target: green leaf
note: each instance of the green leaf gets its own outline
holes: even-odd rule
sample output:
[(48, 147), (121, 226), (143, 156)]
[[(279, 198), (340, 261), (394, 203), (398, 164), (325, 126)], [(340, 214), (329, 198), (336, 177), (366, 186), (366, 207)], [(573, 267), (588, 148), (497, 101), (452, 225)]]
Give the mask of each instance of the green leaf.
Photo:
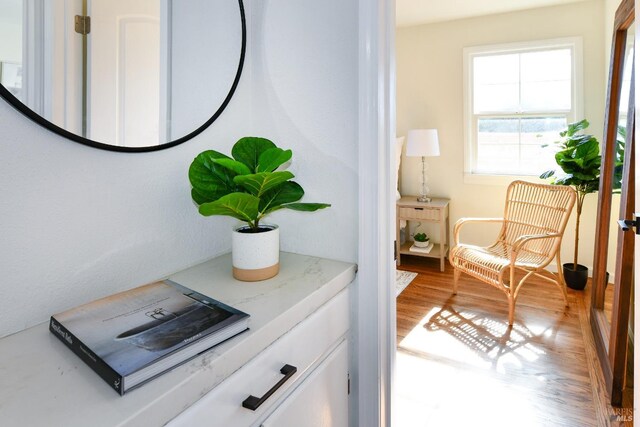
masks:
[(565, 144), (567, 148), (574, 148), (582, 144), (587, 143), (592, 139), (594, 139), (592, 135), (584, 135), (580, 134), (582, 135), (574, 135), (570, 137), (566, 140)]
[(234, 182), (248, 190), (252, 194), (260, 198), (263, 194), (281, 184), (293, 178), (294, 176), (290, 171), (279, 171), (277, 172), (263, 172), (250, 175), (239, 175), (234, 178)]
[(258, 212), (259, 198), (246, 193), (231, 193), (213, 202), (205, 203), (199, 207), (199, 213), (205, 216), (219, 215), (230, 216), (249, 223), (255, 222), (258, 216)]
[(539, 176), (542, 179), (546, 179), (551, 177), (554, 176), (555, 172), (555, 170), (548, 170), (544, 172)]
[(321, 203), (292, 203), (281, 206), (284, 208), (290, 209), (298, 211), (303, 211), (310, 212), (326, 208), (331, 206), (331, 204)]
[(555, 159), (557, 164), (562, 167), (564, 162), (572, 162), (573, 160), (570, 155), (571, 154), (571, 150), (565, 150), (561, 151), (558, 151), (555, 155)]
[(598, 141), (594, 138), (590, 138), (590, 139), (580, 144), (576, 147), (575, 158), (592, 158), (599, 157), (599, 146)]
[(267, 150), (262, 153), (259, 158), (258, 164), (256, 168), (256, 172), (271, 172), (278, 168), (278, 167), (291, 159), (292, 155), (292, 150), (284, 150), (280, 148), (275, 147)]
[(200, 193), (197, 189), (193, 188), (192, 187), (191, 194), (192, 198), (194, 202), (198, 205), (200, 205), (204, 203), (209, 202), (213, 200), (210, 195), (211, 194), (206, 194)]
[[(617, 130), (618, 132), (618, 136), (621, 137), (622, 141), (625, 141), (626, 139), (626, 125), (618, 125)], [(620, 139), (619, 137), (618, 139)]]
[(233, 177), (237, 174), (216, 162), (221, 159), (227, 159), (232, 160), (228, 156), (212, 150), (208, 150), (199, 154), (193, 161), (190, 166), (188, 175), (192, 188), (192, 196), (194, 201), (198, 204), (214, 201), (227, 194), (237, 191), (238, 189), (237, 185), (233, 182)]
[(563, 175), (565, 176), (557, 177), (553, 182), (553, 184), (558, 185), (572, 185), (573, 181), (573, 176), (571, 175)]
[(583, 119), (583, 120), (569, 124), (568, 126), (567, 133), (568, 137), (573, 135), (579, 131), (585, 129), (589, 126), (589, 122), (585, 119)]
[(261, 198), (259, 209), (263, 215), (272, 212), (281, 208), (283, 204), (296, 202), (302, 198), (304, 194), (304, 191), (300, 185), (293, 181), (286, 181), (281, 185), (265, 193)]
[(239, 175), (247, 175), (253, 173), (245, 164), (235, 160), (228, 158), (220, 158), (218, 159), (214, 159), (213, 161), (218, 164)]
[(244, 137), (237, 141), (232, 150), (232, 157), (236, 160), (245, 164), (250, 169), (251, 173), (256, 172), (260, 157), (265, 151), (276, 147), (274, 143), (267, 139), (256, 137)]
[(590, 181), (596, 179), (597, 179), (597, 175), (592, 172), (586, 171), (579, 171), (581, 172), (576, 172), (572, 175), (576, 178), (583, 181)]

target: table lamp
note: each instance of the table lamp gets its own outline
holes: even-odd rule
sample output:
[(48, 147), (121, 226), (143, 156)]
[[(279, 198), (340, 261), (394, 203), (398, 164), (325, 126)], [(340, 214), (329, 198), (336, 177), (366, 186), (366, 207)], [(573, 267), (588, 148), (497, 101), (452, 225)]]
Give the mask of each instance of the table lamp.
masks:
[(427, 184), (428, 179), (426, 173), (428, 167), (425, 157), (436, 157), (440, 155), (437, 129), (417, 129), (408, 131), (407, 142), (406, 155), (412, 157), (422, 157), (422, 187), (420, 195), (417, 199), (420, 202), (430, 202), (429, 191)]

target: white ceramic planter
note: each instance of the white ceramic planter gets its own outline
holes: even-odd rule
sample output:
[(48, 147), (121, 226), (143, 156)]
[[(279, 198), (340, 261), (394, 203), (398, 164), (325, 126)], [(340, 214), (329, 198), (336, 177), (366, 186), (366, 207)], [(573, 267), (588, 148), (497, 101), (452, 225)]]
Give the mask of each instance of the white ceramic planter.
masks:
[(233, 274), (234, 278), (243, 281), (256, 281), (265, 280), (278, 274), (279, 268), (279, 229), (277, 225), (261, 224), (259, 228), (267, 228), (270, 230), (257, 233), (248, 233), (240, 231), (250, 228), (245, 225), (239, 226), (234, 228), (232, 236), (232, 254)]
[(417, 247), (421, 248), (425, 248), (429, 246), (430, 241), (428, 239), (426, 242), (414, 241), (414, 245)]

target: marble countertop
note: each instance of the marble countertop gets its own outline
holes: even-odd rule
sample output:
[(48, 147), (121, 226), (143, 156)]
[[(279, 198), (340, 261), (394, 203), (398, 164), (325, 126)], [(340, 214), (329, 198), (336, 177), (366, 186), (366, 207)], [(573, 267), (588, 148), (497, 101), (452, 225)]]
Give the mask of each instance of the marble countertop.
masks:
[(276, 277), (262, 282), (240, 282), (233, 279), (231, 272), (231, 255), (227, 254), (170, 276), (175, 281), (250, 314), (249, 330), (219, 345), (184, 364), (121, 397), (93, 371), (49, 332), (47, 322), (4, 338), (0, 342), (0, 425), (5, 426), (125, 426), (156, 426), (164, 424), (188, 407), (347, 286), (355, 277), (357, 267), (353, 264), (281, 252), (280, 272)]

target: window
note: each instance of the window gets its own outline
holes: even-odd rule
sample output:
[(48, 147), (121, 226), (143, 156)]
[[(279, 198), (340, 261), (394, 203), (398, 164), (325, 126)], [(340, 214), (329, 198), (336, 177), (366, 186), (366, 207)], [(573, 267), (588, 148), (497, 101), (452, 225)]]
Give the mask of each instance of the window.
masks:
[(578, 109), (581, 99), (581, 40), (577, 38), (468, 48), (464, 50), (465, 76), (465, 140), (465, 176), (500, 175), (536, 176), (555, 166), (552, 142), (559, 140), (559, 132), (566, 128), (567, 124), (582, 118)]

